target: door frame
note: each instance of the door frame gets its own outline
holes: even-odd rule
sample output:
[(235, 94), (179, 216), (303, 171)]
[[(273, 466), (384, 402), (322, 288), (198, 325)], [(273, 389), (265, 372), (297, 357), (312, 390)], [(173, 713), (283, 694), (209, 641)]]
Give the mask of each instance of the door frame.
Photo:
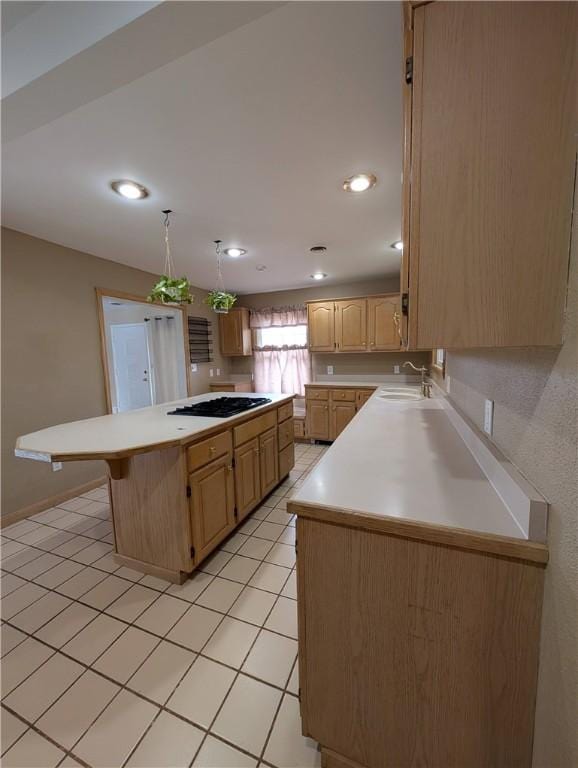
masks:
[(191, 376), (188, 339), (188, 314), (185, 307), (177, 305), (167, 305), (160, 302), (148, 302), (146, 297), (119, 291), (95, 287), (99, 327), (101, 356), (107, 413), (112, 415), (112, 400), (110, 388), (110, 374), (111, 368), (108, 358), (108, 352), (106, 340), (106, 330), (103, 306), (103, 298), (107, 297), (145, 304), (150, 304), (167, 308), (167, 306), (181, 313), (183, 332), (183, 344), (187, 397), (192, 396)]

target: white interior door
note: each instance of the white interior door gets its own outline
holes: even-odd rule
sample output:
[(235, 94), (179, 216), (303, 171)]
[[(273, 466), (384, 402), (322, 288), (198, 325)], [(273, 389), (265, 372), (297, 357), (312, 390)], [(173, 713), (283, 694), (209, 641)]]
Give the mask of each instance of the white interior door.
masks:
[(113, 412), (121, 412), (146, 407), (152, 405), (152, 397), (148, 338), (146, 324), (144, 323), (116, 324), (110, 326), (113, 366), (116, 394), (116, 403), (113, 407)]

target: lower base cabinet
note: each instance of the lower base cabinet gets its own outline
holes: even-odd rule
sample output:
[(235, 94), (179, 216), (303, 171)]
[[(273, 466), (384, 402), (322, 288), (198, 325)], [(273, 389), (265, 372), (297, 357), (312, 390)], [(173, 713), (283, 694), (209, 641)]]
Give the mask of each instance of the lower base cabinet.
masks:
[(260, 463), (259, 458), (259, 440), (257, 437), (235, 449), (235, 488), (238, 520), (244, 519), (257, 504), (261, 497)]
[(232, 455), (227, 455), (194, 472), (189, 475), (191, 524), (195, 546), (194, 559), (200, 561), (226, 537), (236, 526), (235, 511), (235, 493), (233, 476)]
[(374, 389), (360, 389), (348, 388), (330, 389), (306, 386), (306, 430), (307, 438), (314, 440), (334, 441), (354, 417), (357, 412), (367, 401), (373, 393)]
[(355, 403), (347, 402), (338, 402), (333, 404), (332, 402), (330, 416), (330, 426), (329, 439), (334, 441), (354, 417), (357, 411)]
[(270, 493), (277, 484), (279, 479), (277, 426), (271, 429), (259, 436), (260, 479), (260, 498), (262, 498)]

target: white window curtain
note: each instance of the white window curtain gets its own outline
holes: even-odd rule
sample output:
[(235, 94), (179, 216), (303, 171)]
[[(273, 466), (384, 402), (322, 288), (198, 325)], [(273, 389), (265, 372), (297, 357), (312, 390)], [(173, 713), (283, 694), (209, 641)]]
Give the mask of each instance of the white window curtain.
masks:
[(183, 393), (183, 384), (184, 374), (178, 352), (178, 342), (177, 319), (173, 316), (153, 316), (146, 318), (149, 335), (149, 344), (153, 390), (153, 402), (157, 404), (174, 401), (186, 396), (186, 385)]
[(305, 306), (251, 310), (250, 323), (253, 335), (255, 391), (290, 394), (305, 396), (305, 384), (310, 383), (310, 360), (307, 344), (307, 314)]

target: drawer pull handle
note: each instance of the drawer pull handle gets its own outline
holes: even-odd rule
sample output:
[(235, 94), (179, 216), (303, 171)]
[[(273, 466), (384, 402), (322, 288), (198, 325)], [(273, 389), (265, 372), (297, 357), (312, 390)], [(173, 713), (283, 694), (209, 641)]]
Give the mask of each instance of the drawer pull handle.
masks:
[(212, 454), (214, 454), (216, 451), (216, 447), (214, 446), (210, 446), (209, 448), (209, 452)]

